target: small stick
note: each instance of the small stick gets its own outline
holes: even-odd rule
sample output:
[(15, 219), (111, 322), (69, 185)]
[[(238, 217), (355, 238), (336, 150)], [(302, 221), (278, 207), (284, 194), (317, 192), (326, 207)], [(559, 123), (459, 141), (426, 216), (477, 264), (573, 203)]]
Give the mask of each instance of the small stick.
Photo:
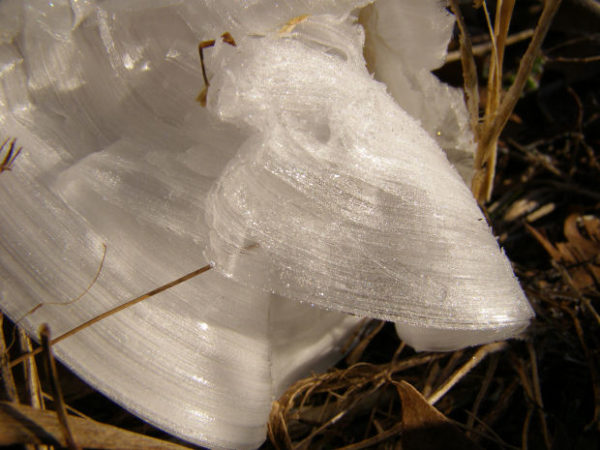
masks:
[[(40, 381), (39, 374), (35, 358), (29, 358), (24, 364), (23, 370), (26, 383), (26, 395), (30, 406), (36, 409), (45, 410), (45, 403)], [(22, 352), (28, 352), (32, 350), (32, 345), (31, 340), (22, 327), (16, 327), (18, 330), (19, 345)], [(52, 446), (42, 445), (26, 445), (24, 450), (52, 450)]]
[(480, 406), (489, 388), (493, 379), (493, 376), (497, 368), (499, 359), (497, 354), (495, 354), (490, 358), (490, 362), (484, 378), (483, 382), (474, 402), (473, 408), (471, 412), (467, 421), (466, 426), (468, 430), (466, 435), (471, 436), (472, 434), (475, 423), (475, 420), (478, 414)]
[(521, 437), (522, 444), (521, 449), (524, 450), (528, 450), (528, 444), (529, 428), (533, 411), (533, 407), (529, 406), (526, 415), (525, 419), (523, 422)]
[(425, 383), (421, 393), (425, 397), (429, 396), (432, 393), (435, 382), (436, 381), (440, 371), (440, 367), (438, 361), (435, 361), (431, 366), (427, 375)]
[[(36, 361), (34, 358), (29, 358), (24, 365), (24, 374), (27, 384), (27, 394), (29, 401), (29, 405), (38, 409), (45, 409), (44, 399), (42, 393)], [(21, 327), (19, 327), (19, 339), (21, 350), (25, 352), (29, 352), (33, 349), (31, 341), (29, 337)]]
[(74, 298), (65, 302), (55, 301), (57, 302), (42, 302), (36, 305), (17, 320), (15, 321), (10, 344), (6, 348), (8, 353), (16, 341), (18, 326), (23, 320), (37, 311), (37, 310), (46, 305), (65, 306), (75, 303), (85, 296), (91, 289), (97, 281), (102, 270), (105, 260), (107, 248), (105, 244), (102, 242), (103, 250), (102, 257), (98, 268), (94, 276), (91, 281), (81, 294)]
[[(547, 0), (535, 30), (528, 48), (521, 61), (514, 82), (504, 97), (502, 102), (499, 107), (494, 121), (490, 124), (490, 128), (485, 136), (481, 136), (487, 141), (492, 141), (498, 136), (509, 118), (518, 100), (528, 78), (543, 41), (549, 29), (553, 19), (561, 3), (561, 0)], [(483, 142), (484, 146), (488, 142)]]
[(582, 294), (578, 287), (575, 284), (567, 269), (561, 264), (553, 260), (551, 262), (553, 266), (559, 271), (563, 279), (569, 286), (573, 291), (582, 303), (592, 315), (598, 324), (600, 325), (600, 314), (596, 310), (590, 300)]
[(548, 57), (546, 58), (547, 62), (554, 62), (577, 63), (587, 63), (600, 61), (600, 55), (593, 55), (595, 56), (581, 57), (551, 57), (553, 58)]
[(18, 399), (16, 387), (11, 368), (8, 361), (8, 351), (5, 342), (3, 330), (3, 315), (0, 311), (0, 400), (4, 400), (12, 402), (16, 402)]
[(464, 18), (460, 10), (458, 0), (450, 0), (450, 6), (452, 11), (456, 18), (460, 33), (460, 54), (464, 83), (464, 90), (470, 118), (470, 124), (473, 133), (477, 141), (479, 133), (479, 94), (477, 70), (470, 36), (468, 32)]
[(498, 342), (485, 345), (479, 348), (475, 354), (471, 357), (469, 361), (459, 368), (437, 391), (427, 398), (427, 402), (431, 405), (433, 405), (438, 401), (457, 383), (469, 372), (475, 367), (489, 354), (505, 349), (507, 346), (507, 342)]
[(206, 106), (206, 101), (207, 91), (210, 84), (207, 77), (204, 60), (203, 50), (210, 47), (214, 46), (216, 41), (213, 39), (211, 40), (203, 41), (199, 43), (198, 47), (200, 59), (202, 74), (204, 83), (204, 87), (196, 99), (201, 103), (202, 106)]
[[(24, 364), (23, 370), (26, 383), (26, 393), (29, 405), (35, 409), (46, 410), (45, 405), (44, 394), (41, 386), (38, 369), (35, 358), (29, 358)], [(22, 352), (30, 352), (33, 348), (31, 340), (22, 327), (17, 327), (20, 347)], [(52, 450), (53, 446), (43, 445), (27, 445), (24, 450)], [(67, 407), (67, 410), (72, 412), (72, 408)]]
[(94, 276), (91, 281), (81, 294), (74, 298), (70, 300), (63, 302), (58, 301), (52, 302), (42, 302), (38, 304), (30, 310), (15, 323), (17, 325), (28, 316), (33, 314), (39, 309), (45, 305), (64, 306), (70, 305), (78, 301), (88, 293), (97, 281), (99, 277), (103, 267), (105, 261), (107, 246), (102, 242), (103, 252), (101, 260), (97, 270)]
[(534, 398), (537, 405), (544, 438), (545, 444), (548, 449), (552, 448), (549, 435), (544, 411), (540, 385), (539, 376), (537, 365), (537, 360), (535, 350), (531, 342), (527, 342), (527, 346), (530, 357), (532, 374), (533, 388)]
[(0, 147), (0, 152), (3, 151), (7, 143), (9, 143), (9, 147), (8, 151), (6, 155), (0, 164), (0, 173), (6, 171), (10, 171), (14, 162), (21, 152), (23, 147), (19, 147), (15, 153), (16, 138), (11, 139), (7, 138), (3, 142)]
[(373, 448), (379, 443), (395, 436), (401, 434), (404, 424), (401, 422), (394, 425), (390, 428), (386, 430), (378, 431), (378, 434), (357, 443), (351, 444), (347, 446), (341, 447), (337, 450), (356, 450), (368, 448)]
[(309, 16), (308, 14), (304, 14), (293, 18), (288, 21), (284, 26), (279, 29), (279, 33), (282, 34), (287, 34), (292, 32), (297, 25), (307, 20)]
[[(505, 46), (509, 46), (531, 38), (533, 35), (534, 29), (527, 29), (522, 31), (517, 32), (506, 37)], [(491, 51), (492, 43), (489, 41), (472, 46), (472, 51), (473, 55), (478, 57), (482, 56)], [(449, 63), (459, 61), (461, 58), (461, 50), (456, 50), (448, 53), (446, 60), (446, 63)], [(551, 60), (548, 57), (547, 60)]]
[(69, 427), (66, 410), (55, 362), (51, 349), (50, 330), (48, 324), (43, 324), (40, 328), (40, 338), (45, 357), (46, 370), (50, 381), (55, 401), (55, 406), (61, 431), (69, 449), (72, 450), (81, 450), (81, 447), (77, 444)]
[[(212, 265), (208, 264), (175, 280), (148, 292), (123, 304), (109, 310), (91, 319), (50, 341), (51, 346), (56, 344), (84, 329), (112, 315), (164, 291), (191, 279), (211, 269)], [(43, 348), (39, 347), (33, 351), (23, 355), (10, 362), (9, 366), (12, 368), (29, 358), (41, 352)]]
[[(208, 88), (210, 85), (206, 72), (203, 53), (204, 49), (212, 47), (216, 44), (216, 40), (214, 39), (211, 40), (203, 41), (199, 43), (198, 47), (200, 59), (202, 73), (204, 84), (203, 88), (197, 97), (197, 101), (204, 107), (206, 106), (207, 94)], [(232, 46), (236, 46), (235, 41), (229, 32), (224, 32), (221, 36), (223, 42), (228, 44)]]
[(594, 397), (594, 411), (592, 420), (585, 428), (586, 430), (591, 429), (594, 425), (599, 428), (600, 424), (600, 384), (598, 380), (600, 380), (594, 361), (594, 356), (586, 343), (582, 326), (575, 312), (570, 308), (561, 305), (562, 310), (569, 314), (573, 322), (578, 339), (586, 357), (592, 383), (592, 390)]

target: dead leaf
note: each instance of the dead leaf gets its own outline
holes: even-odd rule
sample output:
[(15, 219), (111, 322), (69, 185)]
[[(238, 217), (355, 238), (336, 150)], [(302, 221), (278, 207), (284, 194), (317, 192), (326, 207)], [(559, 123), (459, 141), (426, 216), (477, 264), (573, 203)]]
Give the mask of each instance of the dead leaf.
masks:
[(567, 241), (552, 244), (541, 232), (526, 224), (528, 230), (544, 248), (554, 261), (566, 267), (575, 287), (583, 292), (600, 284), (600, 218), (590, 215), (571, 214), (564, 222), (564, 234)]
[(395, 382), (402, 406), (401, 414), (403, 427), (401, 438), (403, 450), (476, 450), (481, 448), (468, 438), (441, 413), (434, 407), (428, 404), (425, 398), (412, 386), (405, 381)]

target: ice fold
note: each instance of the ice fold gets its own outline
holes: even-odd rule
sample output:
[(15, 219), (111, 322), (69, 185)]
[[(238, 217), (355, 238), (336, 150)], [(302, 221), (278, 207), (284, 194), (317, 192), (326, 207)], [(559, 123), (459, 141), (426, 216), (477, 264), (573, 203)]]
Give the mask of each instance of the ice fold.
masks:
[(510, 337), (526, 326), (531, 316), (530, 306), (468, 188), (430, 135), (387, 94), (385, 85), (373, 81), (363, 64), (361, 29), (346, 23), (325, 37), (316, 19), (309, 18), (297, 26), (291, 37), (275, 33), (259, 39), (252, 37), (240, 39), (235, 49), (221, 48), (225, 54), (210, 87), (208, 105), (220, 118), (254, 130), (218, 179), (206, 201), (210, 244), (206, 253), (218, 271), (238, 282), (324, 308), (396, 322), (400, 336), (417, 349), (451, 349)]

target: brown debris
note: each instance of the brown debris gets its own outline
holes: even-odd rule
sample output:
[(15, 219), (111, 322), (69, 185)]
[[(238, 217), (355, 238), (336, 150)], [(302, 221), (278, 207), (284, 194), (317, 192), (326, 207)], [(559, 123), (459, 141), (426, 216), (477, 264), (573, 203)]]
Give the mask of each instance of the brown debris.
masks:
[[(208, 91), (210, 84), (207, 76), (204, 59), (204, 50), (214, 46), (217, 40), (211, 39), (199, 43), (198, 47), (201, 66), (203, 80), (204, 82), (204, 87), (198, 95), (196, 99), (201, 105), (201, 106), (206, 107), (206, 103)], [(229, 32), (224, 32), (221, 36), (222, 41), (227, 44), (235, 47), (236, 43), (233, 37)]]
[(15, 161), (21, 152), (23, 147), (16, 147), (16, 138), (6, 138), (0, 146), (0, 155), (7, 150), (3, 158), (0, 162), (0, 173), (11, 170)]
[[(0, 446), (23, 444), (46, 444), (64, 448), (68, 445), (62, 434), (55, 412), (41, 410), (23, 405), (5, 402), (0, 402)], [(69, 416), (69, 422), (77, 442), (86, 448), (111, 449), (133, 449), (181, 450), (185, 447), (120, 429), (116, 427), (76, 417)]]
[(544, 248), (553, 260), (566, 268), (576, 289), (583, 292), (600, 287), (600, 218), (596, 216), (573, 213), (566, 218), (564, 225), (564, 235), (567, 241), (553, 244), (540, 232), (531, 226), (526, 225), (527, 229)]
[(428, 403), (426, 399), (412, 386), (404, 381), (395, 383), (402, 406), (401, 421), (403, 425), (401, 439), (403, 450), (439, 449), (454, 450), (473, 450), (481, 448), (471, 440), (442, 414)]
[[(421, 449), (432, 450), (453, 448), (474, 449), (479, 447), (450, 422), (413, 387), (401, 378), (400, 374), (415, 368), (425, 367), (447, 356), (439, 353), (412, 356), (401, 361), (380, 365), (357, 363), (347, 368), (309, 377), (296, 383), (273, 405), (268, 426), (269, 437), (272, 447), (280, 449), (298, 449), (336, 447), (347, 449), (370, 448), (380, 444), (393, 445), (406, 449)], [(349, 443), (345, 443), (346, 439), (353, 439)], [(448, 446), (450, 441), (456, 447)]]

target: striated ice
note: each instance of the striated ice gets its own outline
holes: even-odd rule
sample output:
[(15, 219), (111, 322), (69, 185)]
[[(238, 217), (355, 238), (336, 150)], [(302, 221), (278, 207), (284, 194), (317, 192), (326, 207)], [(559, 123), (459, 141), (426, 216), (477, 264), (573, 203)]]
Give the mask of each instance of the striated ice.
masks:
[[(433, 139), (387, 95), (385, 86), (373, 81), (362, 64), (360, 40), (362, 30), (355, 26), (339, 27), (326, 38), (311, 31), (324, 28), (310, 18), (296, 27), (293, 38), (273, 34), (260, 39), (251, 37), (239, 39), (237, 48), (222, 47), (222, 61), (212, 81), (207, 106), (223, 120), (243, 125), (254, 130), (212, 188), (207, 204), (210, 244), (206, 256), (216, 263), (215, 269), (243, 284), (333, 310), (396, 321), (399, 335), (417, 349), (451, 349), (509, 337), (526, 327), (532, 312), (505, 256), (501, 252), (471, 194)], [(246, 251), (245, 247), (257, 245), (256, 250)]]
[[(334, 363), (363, 316), (395, 320), (400, 336), (418, 349), (456, 348), (508, 337), (527, 325), (532, 312), (469, 192), (438, 145), (459, 165), (454, 156), (468, 160), (472, 145), (460, 92), (443, 94), (448, 88), (429, 78), (429, 70), (440, 64), (451, 23), (437, 1), (420, 2), (443, 16), (443, 25), (422, 26), (429, 12), (416, 12), (393, 31), (398, 9), (417, 2), (378, 2), (360, 17), (366, 26), (367, 52), (376, 56), (375, 82), (366, 69), (362, 53), (365, 32), (356, 23), (356, 10), (369, 2), (360, 0), (267, 0), (79, 1), (1, 0), (0, 5), (0, 134), (17, 138), (23, 149), (11, 172), (0, 173), (0, 307), (16, 321), (41, 302), (66, 302), (81, 295), (98, 271), (107, 247), (98, 279), (84, 297), (69, 305), (45, 305), (21, 321), (32, 335), (46, 321), (56, 336), (111, 308), (210, 262), (213, 270), (102, 321), (55, 346), (57, 355), (87, 382), (144, 419), (187, 440), (212, 447), (255, 448), (264, 440), (270, 402), (297, 378)], [(209, 77), (208, 110), (194, 102), (202, 85), (196, 44), (219, 36), (226, 30), (236, 38), (237, 48), (220, 43), (205, 52)], [(397, 45), (407, 39), (428, 46), (403, 54)], [(394, 70), (412, 83), (405, 94), (394, 82)], [(278, 32), (289, 20), (308, 14), (294, 29)], [(427, 40), (421, 35), (432, 29), (446, 30)]]
[(390, 93), (401, 107), (420, 122), (421, 126), (436, 140), (469, 186), (473, 173), (473, 153), (475, 148), (462, 91), (442, 83), (430, 72), (442, 66), (445, 60), (447, 44), (451, 37), (455, 20), (446, 10), (444, 1), (436, 0), (429, 1), (415, 0), (379, 0), (361, 10), (361, 22), (366, 28), (365, 56), (369, 69), (374, 72), (376, 79), (385, 83)]

